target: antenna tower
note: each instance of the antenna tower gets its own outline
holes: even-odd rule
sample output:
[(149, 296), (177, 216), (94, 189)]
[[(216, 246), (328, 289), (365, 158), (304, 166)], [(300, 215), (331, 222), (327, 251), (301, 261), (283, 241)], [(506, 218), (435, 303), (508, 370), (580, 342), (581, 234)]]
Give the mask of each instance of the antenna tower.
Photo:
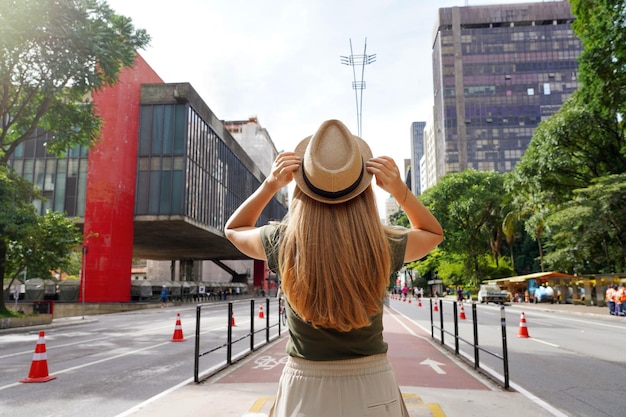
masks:
[[(355, 92), (357, 118), (358, 136), (362, 138), (362, 101), (363, 91), (366, 87), (364, 79), (364, 72), (365, 66), (370, 64), (376, 61), (376, 54), (367, 55), (367, 38), (365, 38), (364, 50), (362, 55), (356, 55), (353, 53), (352, 42), (350, 38), (350, 56), (340, 56), (340, 60), (341, 64), (351, 66), (353, 70), (353, 78), (352, 87)], [(360, 67), (360, 81), (357, 81), (357, 67)]]

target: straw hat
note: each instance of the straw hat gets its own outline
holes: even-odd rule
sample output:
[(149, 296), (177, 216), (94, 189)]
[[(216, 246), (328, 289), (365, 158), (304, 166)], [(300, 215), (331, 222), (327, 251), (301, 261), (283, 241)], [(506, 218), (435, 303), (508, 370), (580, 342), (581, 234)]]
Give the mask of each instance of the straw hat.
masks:
[(337, 120), (326, 120), (318, 129), (315, 134), (304, 139), (296, 147), (294, 152), (302, 158), (302, 165), (294, 174), (294, 179), (298, 187), (308, 196), (318, 201), (330, 204), (342, 203), (355, 197), (364, 191), (371, 183), (372, 175), (367, 172), (365, 164), (372, 156), (372, 152), (364, 140), (352, 134), (344, 124)]

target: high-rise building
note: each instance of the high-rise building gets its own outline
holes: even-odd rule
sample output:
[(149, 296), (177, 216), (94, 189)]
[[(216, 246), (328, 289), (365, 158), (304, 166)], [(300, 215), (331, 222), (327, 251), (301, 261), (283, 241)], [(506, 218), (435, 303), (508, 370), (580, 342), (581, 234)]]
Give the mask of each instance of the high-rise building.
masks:
[[(502, 172), (511, 170), (519, 160), (527, 147), (538, 124), (558, 110), (562, 104), (577, 89), (577, 60), (583, 47), (570, 26), (574, 19), (567, 1), (444, 8), (439, 9), (433, 36), (433, 51), (434, 112), (433, 131), (436, 142), (442, 146), (443, 174), (462, 171), (469, 168)], [(426, 160), (425, 166), (435, 166)]]
[(420, 161), (424, 154), (424, 130), (426, 123), (421, 121), (418, 122), (413, 122), (411, 126), (411, 150), (410, 175), (411, 175), (410, 182), (411, 192), (416, 195), (421, 195)]

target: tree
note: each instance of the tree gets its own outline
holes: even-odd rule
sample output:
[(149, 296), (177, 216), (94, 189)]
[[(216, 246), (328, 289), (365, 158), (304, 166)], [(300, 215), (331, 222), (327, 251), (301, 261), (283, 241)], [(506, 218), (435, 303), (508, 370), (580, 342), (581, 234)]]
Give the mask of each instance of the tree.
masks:
[(546, 258), (548, 263), (566, 272), (583, 274), (597, 272), (623, 272), (626, 268), (626, 204), (626, 174), (603, 177), (594, 181), (592, 185), (583, 189), (576, 190), (574, 199), (568, 203), (559, 211), (548, 217), (547, 221), (551, 228), (551, 252)]
[(137, 51), (149, 43), (149, 37), (144, 30), (135, 30), (129, 18), (115, 14), (105, 1), (98, 0), (15, 0), (0, 2), (0, 165), (6, 165), (8, 159), (20, 143), (42, 132), (54, 132), (54, 137), (47, 145), (48, 151), (62, 153), (75, 144), (91, 145), (98, 139), (101, 122), (89, 98), (92, 93), (106, 86), (115, 85), (120, 68), (132, 66)]
[[(93, 92), (116, 83), (120, 70), (133, 64), (137, 50), (146, 46), (150, 39), (145, 31), (135, 29), (130, 19), (117, 14), (102, 0), (8, 0), (0, 2), (0, 168), (1, 187), (0, 202), (3, 209), (0, 215), (0, 277), (4, 279), (9, 247), (29, 246), (20, 236), (44, 234), (46, 225), (55, 228), (46, 221), (56, 222), (57, 218), (37, 219), (32, 208), (32, 195), (27, 195), (26, 186), (4, 170), (10, 157), (21, 143), (43, 133), (52, 133), (46, 150), (59, 154), (78, 144), (89, 146), (98, 140), (101, 123), (90, 97)], [(0, 313), (5, 311), (3, 285), (0, 285)], [(37, 226), (45, 228), (36, 233)], [(63, 228), (62, 222), (57, 222), (57, 226)]]
[[(582, 42), (584, 49), (579, 59), (578, 78), (581, 86), (564, 104), (559, 111), (540, 123), (527, 150), (513, 171), (509, 192), (515, 193), (519, 212), (525, 220), (525, 230), (537, 241), (542, 270), (545, 262), (553, 267), (572, 272), (606, 270), (623, 266), (620, 235), (613, 232), (623, 226), (615, 217), (616, 209), (606, 202), (620, 195), (620, 182), (625, 181), (622, 175), (626, 170), (626, 141), (624, 118), (626, 105), (626, 0), (571, 0), (572, 11), (576, 18), (573, 29)], [(612, 233), (606, 228), (607, 224), (614, 228)], [(548, 250), (544, 260), (543, 247)]]
[(617, 122), (623, 117), (626, 111), (626, 0), (570, 0), (572, 13), (577, 17), (571, 26), (582, 42), (584, 48), (579, 58), (579, 79), (581, 83), (580, 93), (582, 100), (591, 112), (602, 115)]
[(24, 231), (32, 227), (37, 222), (37, 218), (34, 205), (31, 203), (37, 194), (32, 185), (17, 175), (10, 169), (0, 166), (0, 278), (0, 313), (6, 312), (4, 297), (4, 278), (7, 267), (7, 255), (10, 248), (10, 244), (22, 238)]
[(512, 172), (513, 184), (509, 189), (514, 192), (523, 192), (529, 195), (542, 194), (548, 203), (557, 205), (570, 200), (574, 190), (586, 187), (593, 179), (606, 175), (617, 174), (626, 171), (626, 144), (623, 133), (616, 122), (590, 110), (582, 100), (582, 95), (575, 93), (556, 113), (539, 124), (526, 151)]
[(471, 169), (463, 172), (446, 174), (434, 187), (429, 189), (422, 195), (422, 199), (442, 225), (446, 238), (440, 247), (451, 255), (456, 254), (462, 257), (464, 263), (463, 274), (475, 287), (484, 277), (480, 276), (480, 264), (485, 254), (499, 255), (492, 253), (492, 249), (497, 245), (492, 241), (502, 234), (496, 231), (501, 228), (502, 221), (501, 214), (504, 193), (503, 180), (503, 175), (495, 172), (476, 171)]
[(81, 232), (73, 220), (65, 217), (63, 213), (53, 212), (48, 212), (42, 216), (37, 216), (37, 222), (21, 229), (19, 238), (10, 242), (10, 247), (6, 257), (10, 278), (14, 279), (27, 267), (31, 276), (48, 278), (53, 270), (63, 270), (70, 265), (74, 251), (79, 247), (82, 240)]

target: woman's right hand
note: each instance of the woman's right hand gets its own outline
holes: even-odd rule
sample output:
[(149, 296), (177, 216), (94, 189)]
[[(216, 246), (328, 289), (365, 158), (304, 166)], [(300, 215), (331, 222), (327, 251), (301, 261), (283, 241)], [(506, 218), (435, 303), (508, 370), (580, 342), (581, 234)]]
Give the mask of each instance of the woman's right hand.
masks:
[(300, 168), (301, 162), (301, 158), (293, 152), (283, 152), (278, 155), (274, 161), (271, 170), (271, 172), (267, 179), (268, 184), (277, 190), (278, 190), (289, 184), (293, 179), (293, 172)]

